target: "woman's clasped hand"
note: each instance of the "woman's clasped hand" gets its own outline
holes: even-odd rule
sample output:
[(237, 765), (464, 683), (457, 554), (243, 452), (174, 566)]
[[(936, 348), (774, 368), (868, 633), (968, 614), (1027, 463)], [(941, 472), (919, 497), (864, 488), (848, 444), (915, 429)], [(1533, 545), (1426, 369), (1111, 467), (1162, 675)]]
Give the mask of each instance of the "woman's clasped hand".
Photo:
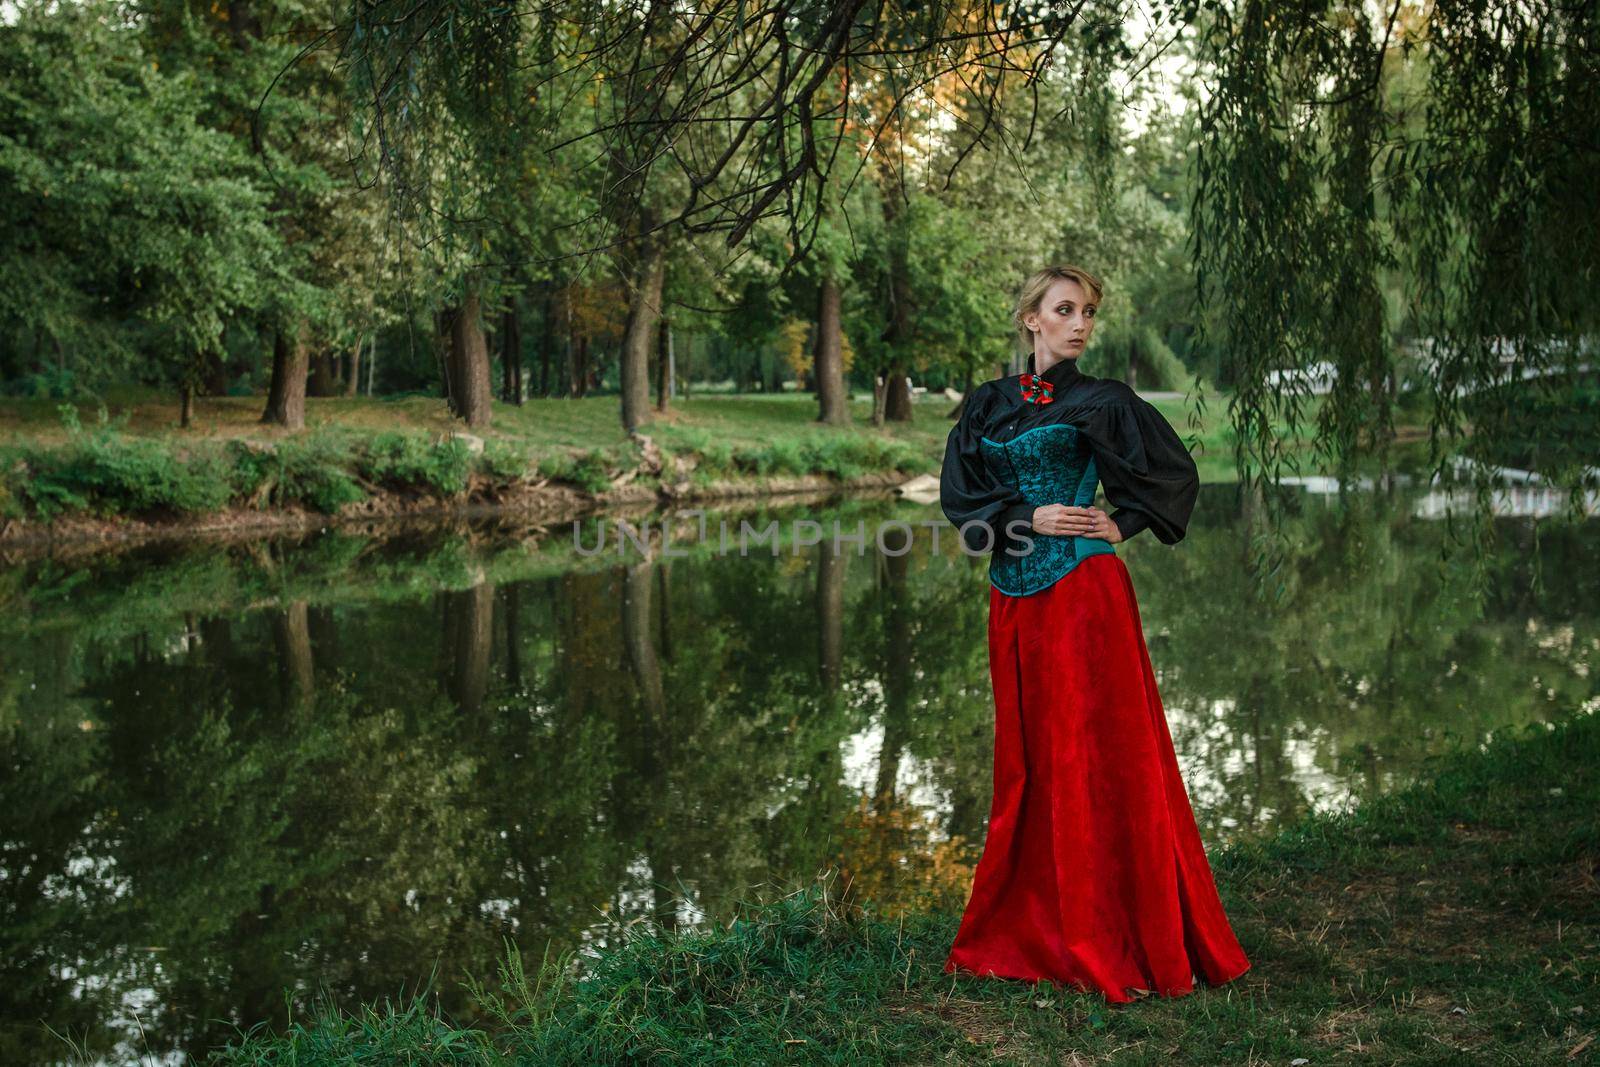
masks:
[(1058, 536), (1080, 536), (1103, 539), (1115, 544), (1122, 540), (1121, 531), (1106, 512), (1097, 507), (1082, 507), (1058, 504), (1050, 504), (1037, 507), (1033, 514), (1032, 526), (1033, 532)]

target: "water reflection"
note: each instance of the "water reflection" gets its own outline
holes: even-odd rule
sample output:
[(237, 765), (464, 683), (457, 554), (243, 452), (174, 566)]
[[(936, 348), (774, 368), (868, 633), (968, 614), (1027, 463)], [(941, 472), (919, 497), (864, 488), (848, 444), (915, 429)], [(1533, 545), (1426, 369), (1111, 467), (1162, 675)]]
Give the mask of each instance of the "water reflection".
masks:
[[(241, 1026), (284, 1020), (284, 989), (356, 999), (392, 994), (437, 972), (445, 1006), (462, 1010), (458, 976), (489, 973), (508, 936), (529, 954), (604, 946), (644, 917), (671, 926), (727, 915), (735, 900), (837, 865), (880, 907), (961, 907), (988, 811), (992, 718), (985, 646), (985, 565), (918, 533), (906, 555), (819, 549), (663, 559), (580, 555), (565, 528), (532, 540), (481, 536), (369, 538), (327, 534), (302, 541), (127, 554), (70, 566), (37, 562), (0, 572), (0, 813), (0, 1062), (62, 1062), (71, 1051), (42, 1024), (111, 1061), (182, 1050), (198, 1056)], [(1398, 782), (1455, 735), (1477, 740), (1501, 725), (1558, 717), (1596, 698), (1597, 568), (1580, 530), (1503, 522), (1486, 598), (1475, 595), (1468, 575), (1438, 564), (1443, 525), (1421, 519), (1403, 493), (1348, 494), (1340, 507), (1308, 495), (1276, 599), (1262, 600), (1244, 574), (1247, 541), (1232, 487), (1206, 487), (1190, 538), (1175, 552), (1146, 537), (1124, 547), (1175, 740), (1203, 830), (1213, 842)], [(804, 517), (846, 525), (936, 517), (936, 510), (886, 501), (759, 513), (753, 523)]]

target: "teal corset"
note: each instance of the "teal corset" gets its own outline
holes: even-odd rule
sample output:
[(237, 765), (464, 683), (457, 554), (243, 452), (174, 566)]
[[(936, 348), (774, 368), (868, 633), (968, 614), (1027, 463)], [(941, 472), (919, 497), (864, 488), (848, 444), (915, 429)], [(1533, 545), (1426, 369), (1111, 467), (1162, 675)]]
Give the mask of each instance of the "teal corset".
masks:
[[(1036, 427), (1003, 444), (983, 436), (980, 446), (986, 463), (1001, 483), (1020, 491), (1027, 503), (1035, 507), (1054, 503), (1088, 508), (1094, 502), (1098, 481), (1094, 460), (1074, 425), (1062, 423)], [(1031, 552), (1021, 542), (1008, 547), (1021, 555), (1009, 552), (1004, 530), (990, 559), (990, 582), (1000, 592), (1014, 596), (1028, 595), (1050, 587), (1086, 556), (1115, 553), (1113, 544), (1105, 539), (1041, 534), (1030, 530), (1023, 535), (1032, 540)]]

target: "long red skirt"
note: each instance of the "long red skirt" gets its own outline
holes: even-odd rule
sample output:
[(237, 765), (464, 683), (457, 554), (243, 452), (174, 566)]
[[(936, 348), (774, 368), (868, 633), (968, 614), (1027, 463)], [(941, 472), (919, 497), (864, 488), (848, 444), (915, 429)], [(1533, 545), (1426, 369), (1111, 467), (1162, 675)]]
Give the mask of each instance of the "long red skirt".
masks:
[(1193, 992), (1196, 975), (1212, 986), (1237, 978), (1251, 966), (1224, 915), (1184, 784), (1156, 684), (1128, 571), (1119, 556), (1108, 553), (1086, 557), (1050, 588), (1028, 596), (1014, 598), (990, 587), (989, 650), (996, 708), (994, 789), (987, 837), (964, 916), (944, 970), (1038, 981), (1048, 979), (1123, 1003), (1151, 993), (1170, 997)]

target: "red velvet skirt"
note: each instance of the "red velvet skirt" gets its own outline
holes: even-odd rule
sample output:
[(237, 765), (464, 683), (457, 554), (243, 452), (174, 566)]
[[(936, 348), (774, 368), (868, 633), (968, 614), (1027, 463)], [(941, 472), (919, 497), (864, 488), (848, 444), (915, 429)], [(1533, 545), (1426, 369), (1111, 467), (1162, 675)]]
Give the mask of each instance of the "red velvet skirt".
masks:
[(1193, 992), (1196, 977), (1216, 986), (1242, 975), (1250, 966), (1222, 908), (1184, 784), (1146, 646), (1132, 584), (1123, 560), (1110, 553), (1088, 556), (1047, 590), (1016, 598), (990, 587), (989, 651), (996, 710), (993, 796), (986, 840), (962, 922), (944, 969), (1007, 978), (1052, 981), (1126, 1003), (1148, 992), (1169, 997)]

